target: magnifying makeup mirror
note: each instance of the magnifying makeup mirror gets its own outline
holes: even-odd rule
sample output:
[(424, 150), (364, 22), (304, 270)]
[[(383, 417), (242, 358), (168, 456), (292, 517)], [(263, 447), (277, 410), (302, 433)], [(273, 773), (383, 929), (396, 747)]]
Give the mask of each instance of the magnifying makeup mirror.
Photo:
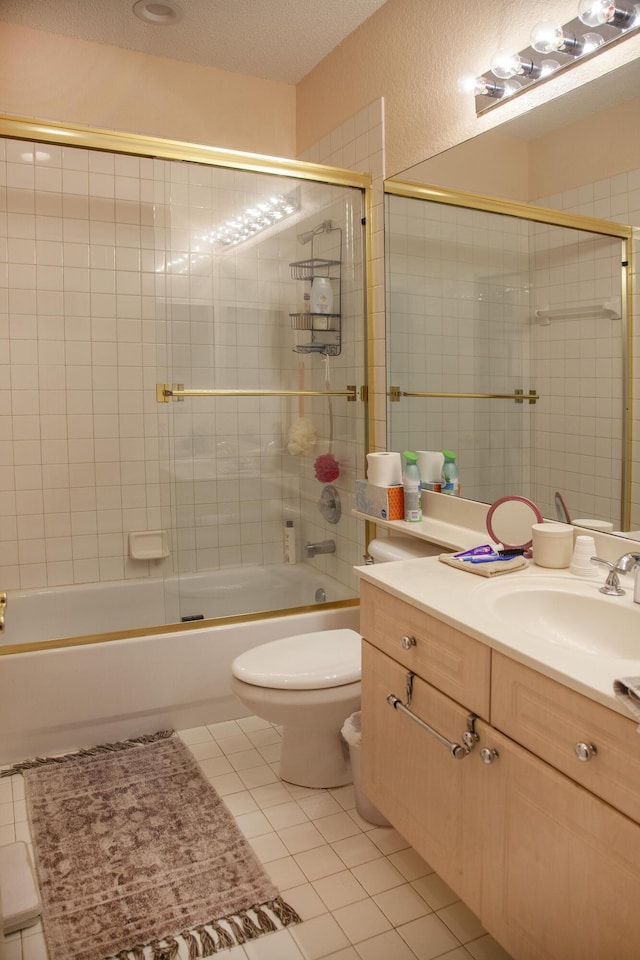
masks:
[(526, 551), (530, 550), (532, 543), (532, 536), (531, 529), (533, 524), (543, 522), (542, 514), (536, 504), (523, 496), (511, 495), (499, 499), (492, 504), (487, 515), (487, 529), (492, 540), (503, 545), (507, 549), (521, 549)]

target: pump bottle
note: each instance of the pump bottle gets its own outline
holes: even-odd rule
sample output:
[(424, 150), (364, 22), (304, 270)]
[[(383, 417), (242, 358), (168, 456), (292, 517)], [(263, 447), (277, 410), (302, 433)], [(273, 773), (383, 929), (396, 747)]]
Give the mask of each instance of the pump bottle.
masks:
[(460, 492), (460, 486), (458, 469), (456, 461), (456, 454), (449, 450), (443, 450), (444, 460), (442, 475), (442, 493), (452, 496), (459, 496)]

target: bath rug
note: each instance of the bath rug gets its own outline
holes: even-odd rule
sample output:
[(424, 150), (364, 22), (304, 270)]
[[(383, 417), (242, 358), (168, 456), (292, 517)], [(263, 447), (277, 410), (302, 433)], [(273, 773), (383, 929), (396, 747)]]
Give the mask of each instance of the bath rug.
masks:
[(26, 801), (43, 904), (43, 926), (50, 960), (197, 960), (300, 921), (297, 913), (282, 900), (219, 795), (205, 777), (187, 747), (176, 737), (154, 737), (147, 742), (130, 742), (128, 748), (80, 752), (59, 762), (41, 763), (24, 770)]

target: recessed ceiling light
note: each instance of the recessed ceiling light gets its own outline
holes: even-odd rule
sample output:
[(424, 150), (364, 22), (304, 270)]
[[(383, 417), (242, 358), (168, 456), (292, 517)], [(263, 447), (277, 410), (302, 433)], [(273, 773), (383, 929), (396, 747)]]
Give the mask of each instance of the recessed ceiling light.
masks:
[(135, 15), (144, 22), (156, 25), (171, 25), (176, 23), (183, 18), (182, 8), (172, 0), (137, 0), (132, 9)]

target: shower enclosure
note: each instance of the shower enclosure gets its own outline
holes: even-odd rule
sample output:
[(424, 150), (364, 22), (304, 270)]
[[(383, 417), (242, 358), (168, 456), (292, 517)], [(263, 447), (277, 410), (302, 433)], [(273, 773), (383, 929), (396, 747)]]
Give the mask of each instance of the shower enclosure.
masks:
[[(87, 610), (105, 609), (78, 627), (49, 625), (45, 639), (295, 608), (318, 603), (355, 602), (356, 588), (351, 569), (363, 552), (363, 530), (351, 516), (353, 481), (363, 466), (367, 435), (366, 403), (367, 359), (365, 220), (369, 183), (368, 176), (308, 164), (231, 154), (193, 146), (5, 119), (0, 121), (3, 215), (0, 264), (1, 524), (0, 589), (8, 591), (7, 630), (21, 594), (39, 602), (62, 587), (65, 610), (78, 605), (67, 587), (82, 585)], [(330, 309), (311, 310), (309, 297), (316, 277), (331, 291)], [(113, 588), (145, 583), (145, 611), (126, 621), (139, 604)]]
[(393, 449), (451, 449), (458, 454), (462, 497), (488, 502), (513, 493), (532, 498), (548, 518), (557, 518), (557, 505), (564, 503), (572, 518), (593, 518), (611, 522), (616, 529), (629, 529), (629, 285), (632, 230), (625, 225), (515, 203), (451, 192), (399, 180), (387, 182), (385, 215), (389, 401), (389, 434)]

